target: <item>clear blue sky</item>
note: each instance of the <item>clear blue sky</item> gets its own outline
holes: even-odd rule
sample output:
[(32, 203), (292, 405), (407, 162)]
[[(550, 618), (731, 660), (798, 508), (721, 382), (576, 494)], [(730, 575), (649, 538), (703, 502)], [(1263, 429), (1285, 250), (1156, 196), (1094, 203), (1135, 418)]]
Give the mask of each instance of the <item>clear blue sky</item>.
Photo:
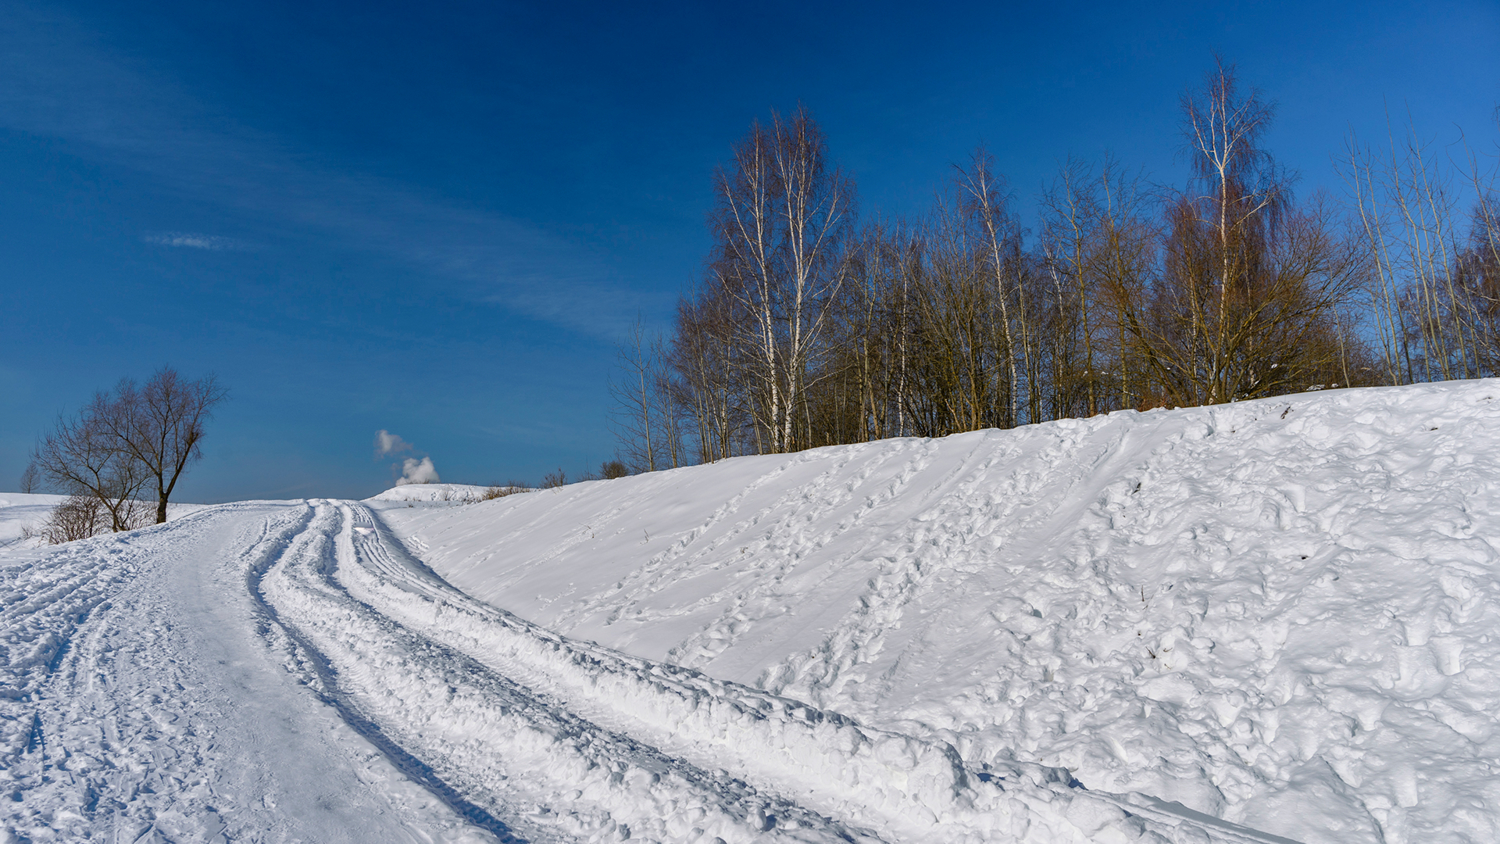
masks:
[(7, 0), (0, 40), (0, 490), (14, 489), (33, 438), (58, 414), (126, 375), (142, 377), (168, 361), (189, 376), (213, 371), (233, 392), (205, 439), (206, 458), (182, 484), (180, 500), (217, 501), (247, 497), (366, 496), (390, 485), (391, 462), (373, 459), (374, 432), (389, 429), (431, 456), (444, 480), (481, 483), (596, 467), (615, 447), (605, 419), (614, 345), (636, 316), (664, 327), (678, 295), (701, 268), (712, 171), (753, 120), (804, 102), (825, 128), (834, 156), (858, 181), (862, 213), (919, 214), (952, 166), (984, 141), (1026, 209), (1066, 155), (1095, 159), (1107, 151), (1164, 183), (1181, 183), (1178, 97), (1210, 68), (1217, 51), (1280, 106), (1270, 149), (1303, 177), (1299, 190), (1342, 189), (1331, 165), (1351, 127), (1374, 141), (1385, 133), (1385, 107), (1410, 111), (1423, 134), (1449, 144), (1461, 125), (1473, 140), (1493, 146), (1500, 91), (1500, 3), (1297, 3), (653, 4), (50, 2)]

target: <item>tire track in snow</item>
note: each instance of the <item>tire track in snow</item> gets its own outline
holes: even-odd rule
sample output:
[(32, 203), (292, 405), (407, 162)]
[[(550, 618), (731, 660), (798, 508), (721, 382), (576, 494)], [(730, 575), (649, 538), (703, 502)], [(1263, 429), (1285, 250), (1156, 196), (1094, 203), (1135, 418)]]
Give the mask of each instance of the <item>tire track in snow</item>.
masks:
[(299, 507), (260, 503), (216, 507), (148, 529), (0, 558), (0, 594), (25, 600), (4, 600), (0, 638), (14, 645), (30, 634), (47, 646), (36, 660), (0, 659), (0, 677), (21, 696), (0, 699), (0, 719), (24, 729), (17, 746), (0, 761), (0, 841), (138, 842), (308, 841), (476, 842), (482, 834), (457, 819), (385, 764), (320, 704), (306, 695), (262, 649), (243, 584), (245, 547), (260, 548), (307, 525)]
[(276, 608), (266, 597), (263, 582), (269, 570), (291, 554), (308, 551), (307, 546), (321, 538), (308, 532), (317, 514), (314, 506), (308, 506), (297, 524), (272, 536), (266, 536), (251, 549), (252, 562), (246, 568), (246, 585), (262, 615), (260, 633), (273, 648), (281, 644), (301, 669), (304, 681), (317, 692), (320, 698), (337, 712), (342, 720), (379, 750), (398, 770), (425, 788), (460, 815), (506, 844), (524, 844), (503, 821), (466, 799), (439, 777), (431, 767), (393, 741), (376, 723), (361, 713), (339, 686), (335, 669), (321, 653), (309, 644), (294, 625), (287, 625)]
[(750, 841), (768, 838), (799, 841), (872, 841), (780, 798), (764, 797), (727, 774), (705, 771), (594, 724), (457, 651), (419, 635), (352, 596), (333, 577), (335, 568), (352, 564), (354, 520), (330, 504), (319, 504), (312, 523), (263, 569), (257, 586), (274, 614), (304, 644), (329, 699), (357, 729), (382, 737), (472, 806), (504, 820), (505, 825), (537, 839), (623, 840), (643, 835), (657, 840)]
[(733, 769), (766, 793), (799, 793), (799, 801), (831, 816), (852, 818), (890, 841), (1039, 841), (1270, 842), (1280, 840), (1222, 823), (1216, 829), (1157, 801), (1075, 791), (1064, 772), (1019, 764), (997, 776), (968, 771), (951, 748), (865, 728), (847, 718), (668, 664), (656, 663), (553, 634), (459, 593), (408, 553), (369, 512), (355, 506), (348, 551), (341, 551), (338, 580), (368, 605), (533, 688), (546, 689), (548, 697), (604, 725), (703, 766)]

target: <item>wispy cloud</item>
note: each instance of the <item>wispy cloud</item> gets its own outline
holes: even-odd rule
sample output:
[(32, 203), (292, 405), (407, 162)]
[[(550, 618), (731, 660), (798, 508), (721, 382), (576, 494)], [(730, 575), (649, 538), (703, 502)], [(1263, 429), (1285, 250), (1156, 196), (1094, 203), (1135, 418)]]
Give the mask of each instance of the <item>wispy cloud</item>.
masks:
[[(596, 336), (614, 336), (622, 331), (639, 305), (618, 283), (602, 256), (528, 222), (431, 196), (398, 181), (316, 165), (311, 154), (285, 139), (225, 118), (162, 70), (121, 54), (61, 10), (21, 0), (9, 6), (0, 25), (0, 127), (67, 141), (84, 154), (144, 172), (188, 195), (269, 219), (287, 232), (313, 233), (323, 241), (386, 257), (416, 271), (456, 295)], [(146, 239), (162, 246), (207, 249), (235, 249), (235, 241), (195, 233), (159, 231)]]
[(242, 243), (234, 239), (220, 236), (183, 232), (160, 232), (147, 234), (142, 238), (146, 242), (163, 246), (201, 249), (206, 250), (228, 250), (244, 248)]

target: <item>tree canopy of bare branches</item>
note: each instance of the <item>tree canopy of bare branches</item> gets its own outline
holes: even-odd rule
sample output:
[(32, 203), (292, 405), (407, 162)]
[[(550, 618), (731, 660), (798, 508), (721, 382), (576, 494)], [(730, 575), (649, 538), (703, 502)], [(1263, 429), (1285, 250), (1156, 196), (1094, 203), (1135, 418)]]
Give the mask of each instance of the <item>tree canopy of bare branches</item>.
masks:
[(1184, 124), (1195, 180), (1168, 205), (1162, 272), (1147, 301), (1132, 303), (1131, 331), (1138, 351), (1174, 405), (1193, 406), (1272, 395), (1319, 384), (1347, 383), (1346, 379), (1323, 377), (1340, 343), (1337, 324), (1329, 318), (1360, 287), (1364, 265), (1353, 241), (1343, 235), (1326, 202), (1318, 200), (1301, 207), (1292, 202), (1291, 178), (1278, 169), (1261, 144), (1274, 112), (1257, 92), (1241, 93), (1232, 68), (1220, 64), (1200, 92), (1184, 98)]
[[(109, 529), (119, 531), (166, 521), (169, 500), (186, 468), (200, 457), (205, 424), (227, 394), (211, 375), (195, 380), (185, 379), (171, 367), (162, 367), (142, 386), (127, 377), (112, 390), (99, 392), (79, 413), (62, 416), (37, 444), (31, 461), (47, 484), (76, 498), (90, 499), (108, 515)], [(74, 501), (69, 515), (69, 535), (88, 523), (82, 505)], [(141, 500), (141, 494), (149, 489), (156, 506)]]
[(117, 386), (113, 406), (99, 408), (99, 414), (109, 427), (118, 448), (144, 467), (157, 495), (156, 522), (165, 524), (169, 499), (186, 466), (202, 457), (200, 444), (204, 434), (204, 425), (217, 405), (227, 398), (227, 391), (218, 385), (213, 374), (194, 380), (183, 379), (172, 367), (162, 367), (139, 389), (128, 379)]

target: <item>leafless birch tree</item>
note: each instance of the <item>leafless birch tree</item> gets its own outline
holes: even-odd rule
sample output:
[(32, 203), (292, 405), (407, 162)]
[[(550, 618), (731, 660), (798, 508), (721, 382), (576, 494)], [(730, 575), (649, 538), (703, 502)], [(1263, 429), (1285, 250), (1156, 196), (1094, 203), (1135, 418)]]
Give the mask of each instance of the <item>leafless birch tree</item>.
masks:
[(737, 303), (736, 311), (744, 320), (736, 326), (737, 344), (747, 351), (745, 362), (756, 389), (752, 409), (766, 452), (787, 452), (799, 447), (797, 420), (810, 374), (846, 271), (842, 247), (854, 216), (852, 182), (827, 160), (826, 138), (804, 107), (787, 119), (773, 113), (769, 128), (756, 123), (734, 150), (732, 163), (716, 175), (717, 204), (713, 214), (715, 253), (711, 266), (719, 284)]

